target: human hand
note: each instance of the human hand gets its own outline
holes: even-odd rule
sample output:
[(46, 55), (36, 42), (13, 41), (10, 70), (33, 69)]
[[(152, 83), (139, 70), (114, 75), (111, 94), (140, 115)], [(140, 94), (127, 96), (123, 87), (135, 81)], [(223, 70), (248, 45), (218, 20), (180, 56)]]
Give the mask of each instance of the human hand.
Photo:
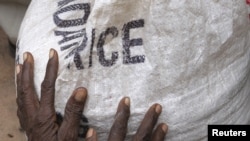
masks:
[(80, 120), (82, 114), (85, 101), (87, 97), (87, 90), (84, 88), (79, 88), (74, 91), (72, 95), (69, 99), (66, 106), (65, 111), (64, 119), (60, 126), (58, 122), (57, 124), (56, 114), (54, 106), (55, 80), (56, 82), (58, 67), (58, 55), (55, 50), (51, 49), (50, 54), (50, 58), (48, 62), (45, 77), (42, 83), (41, 88), (41, 98), (39, 102), (37, 95), (35, 91), (33, 79), (34, 77), (33, 71), (34, 69), (34, 60), (32, 54), (28, 53), (24, 53), (24, 61), (23, 65), (19, 64), (16, 69), (17, 97), (16, 101), (18, 106), (17, 115), (18, 115), (21, 126), (26, 132), (29, 141), (72, 141), (77, 140)]
[[(41, 87), (41, 99), (39, 101), (35, 91), (33, 79), (34, 61), (32, 54), (28, 53), (24, 53), (24, 63), (17, 65), (16, 71), (17, 91), (17, 102), (18, 108), (17, 113), (21, 126), (26, 132), (29, 141), (76, 141), (78, 136), (79, 125), (85, 102), (87, 98), (87, 90), (84, 88), (77, 88), (69, 99), (66, 106), (63, 122), (60, 125), (57, 120), (54, 105), (55, 81), (56, 81), (58, 68), (58, 56), (55, 50), (51, 49), (50, 54), (50, 58), (47, 65), (45, 77)], [(154, 104), (148, 111), (138, 130), (133, 139), (134, 140), (142, 141), (151, 139), (153, 141), (163, 141), (167, 130), (166, 124), (160, 124), (152, 134), (153, 129), (161, 112), (161, 106), (158, 104)], [(114, 124), (111, 129), (109, 137), (109, 141), (123, 141), (125, 138), (127, 130), (127, 124), (130, 113), (130, 99), (126, 97), (120, 101), (117, 111)], [(96, 132), (91, 127), (87, 134), (87, 141), (96, 141), (97, 139)]]
[[(162, 110), (162, 109), (161, 105), (157, 104), (153, 104), (148, 110), (143, 119), (135, 135), (133, 136), (132, 141), (164, 141), (164, 139), (168, 129), (167, 125), (164, 123), (159, 124), (153, 132), (154, 127), (156, 124), (159, 116)], [(119, 103), (115, 117), (115, 120), (112, 126), (109, 134), (108, 141), (124, 141), (127, 131), (127, 125), (130, 114), (130, 100), (128, 97), (124, 97)], [(87, 133), (86, 137), (86, 141), (97, 141), (97, 134), (95, 130), (91, 128), (90, 128)]]

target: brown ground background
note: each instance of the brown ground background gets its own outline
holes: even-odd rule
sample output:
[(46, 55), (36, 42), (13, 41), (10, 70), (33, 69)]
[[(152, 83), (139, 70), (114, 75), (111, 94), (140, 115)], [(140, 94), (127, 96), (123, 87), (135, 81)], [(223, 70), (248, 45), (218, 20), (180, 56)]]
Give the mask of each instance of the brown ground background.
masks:
[(20, 131), (20, 127), (18, 119), (16, 113), (17, 108), (16, 101), (15, 82), (15, 78), (14, 73), (15, 75), (15, 61), (13, 56), (11, 55), (8, 42), (8, 39), (6, 35), (2, 30), (0, 27), (0, 140), (3, 141), (26, 141), (24, 133)]

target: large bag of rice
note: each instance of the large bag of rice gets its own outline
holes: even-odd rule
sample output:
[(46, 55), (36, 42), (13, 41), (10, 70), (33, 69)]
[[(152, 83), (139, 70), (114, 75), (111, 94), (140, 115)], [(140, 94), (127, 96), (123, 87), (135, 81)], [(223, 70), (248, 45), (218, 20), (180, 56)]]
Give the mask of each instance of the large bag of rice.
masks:
[(23, 63), (22, 54), (27, 51), (33, 54), (35, 61), (35, 84), (38, 94), (40, 94), (40, 85), (44, 77), (45, 69), (50, 48), (57, 49), (60, 58), (58, 78), (56, 82), (56, 97), (55, 106), (57, 112), (64, 113), (65, 104), (74, 89), (80, 86), (87, 87), (89, 94), (88, 102), (84, 113), (88, 120), (88, 125), (95, 128), (99, 134), (99, 140), (104, 141), (111, 126), (118, 102), (123, 96), (129, 96), (131, 100), (131, 112), (127, 140), (134, 134), (148, 107), (155, 102), (159, 103), (164, 107), (159, 122), (166, 122), (169, 126), (169, 131), (165, 140), (172, 141), (203, 141), (207, 140), (207, 124), (250, 124), (250, 27), (248, 7), (246, 1), (230, 0), (211, 0), (207, 1), (187, 0), (104, 0), (32, 0), (21, 26), (16, 57), (17, 63)]

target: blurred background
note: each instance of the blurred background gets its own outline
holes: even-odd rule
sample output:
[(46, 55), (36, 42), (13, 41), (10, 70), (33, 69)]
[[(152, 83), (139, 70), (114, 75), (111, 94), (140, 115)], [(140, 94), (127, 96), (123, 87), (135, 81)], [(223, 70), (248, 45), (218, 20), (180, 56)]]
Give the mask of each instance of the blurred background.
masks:
[(31, 0), (0, 0), (0, 141), (26, 141), (25, 135), (20, 128), (19, 122), (16, 113), (17, 108), (16, 101), (15, 78), (15, 56), (14, 58), (15, 49), (19, 28), (23, 18), (26, 10)]

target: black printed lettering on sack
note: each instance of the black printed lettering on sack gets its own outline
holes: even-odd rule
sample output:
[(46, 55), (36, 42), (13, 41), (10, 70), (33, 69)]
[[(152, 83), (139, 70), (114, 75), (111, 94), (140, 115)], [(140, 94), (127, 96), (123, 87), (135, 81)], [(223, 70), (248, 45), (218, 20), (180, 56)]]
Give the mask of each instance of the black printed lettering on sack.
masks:
[(145, 57), (144, 55), (140, 55), (131, 57), (130, 52), (130, 47), (141, 45), (143, 45), (143, 40), (141, 38), (135, 39), (130, 39), (129, 37), (130, 29), (142, 27), (144, 27), (144, 20), (142, 19), (138, 20), (129, 22), (128, 23), (124, 25), (123, 30), (124, 31), (123, 38), (123, 49), (124, 47), (123, 56), (123, 63), (126, 64), (130, 64), (141, 63), (145, 61)]
[[(105, 67), (110, 67), (116, 64), (118, 57), (121, 57), (123, 60), (123, 64), (127, 65), (132, 64), (145, 63), (145, 55), (141, 54), (142, 55), (137, 55), (131, 56), (131, 47), (139, 46), (143, 46), (143, 39), (139, 38), (131, 39), (130, 36), (130, 29), (143, 28), (144, 26), (144, 20), (142, 19), (135, 20), (125, 23), (121, 31), (122, 39), (122, 44), (121, 48), (123, 49), (121, 56), (115, 51), (111, 53), (111, 57), (106, 57), (104, 47), (106, 38), (109, 34), (113, 38), (117, 38), (119, 34), (118, 28), (114, 26), (108, 27), (107, 26), (106, 30), (101, 32), (99, 36), (96, 33), (96, 28), (92, 28), (91, 31), (92, 31), (90, 36), (86, 34), (86, 27), (84, 27), (87, 21), (91, 11), (90, 3), (76, 3), (75, 0), (63, 0), (58, 3), (58, 11), (54, 12), (53, 18), (54, 22), (58, 29), (54, 31), (55, 36), (61, 37), (61, 40), (58, 41), (58, 45), (60, 46), (60, 50), (70, 52), (63, 58), (66, 59), (73, 57), (73, 62), (75, 67), (79, 70), (81, 70), (85, 68), (83, 64), (82, 59), (81, 53), (87, 46), (87, 44), (90, 40), (90, 44), (89, 61), (88, 68), (93, 67), (93, 49), (95, 46), (95, 42), (97, 42), (96, 46), (97, 52), (98, 60), (101, 65)], [(83, 13), (82, 17), (74, 19), (65, 19), (60, 16), (66, 13), (72, 14), (81, 12)], [(67, 66), (68, 69), (71, 69), (72, 64), (70, 62)], [(72, 27), (77, 27), (79, 30), (72, 31)], [(91, 40), (88, 39), (89, 36)], [(98, 37), (98, 39), (95, 38)]]
[[(90, 4), (88, 3), (79, 3), (81, 4), (77, 4), (69, 5), (65, 7), (61, 8), (55, 13), (54, 14), (54, 20), (55, 24), (59, 27), (65, 28), (68, 27), (81, 25), (85, 24), (87, 20), (90, 13)], [(60, 18), (59, 15), (66, 12), (79, 11), (81, 10), (84, 10), (84, 14), (85, 13), (83, 17), (82, 18), (74, 19), (69, 20), (63, 19)]]
[(106, 67), (114, 65), (116, 61), (118, 58), (118, 52), (113, 52), (110, 60), (109, 60), (105, 58), (105, 54), (104, 51), (103, 46), (105, 42), (105, 39), (107, 35), (111, 34), (113, 37), (114, 38), (118, 36), (118, 29), (115, 27), (110, 27), (112, 28), (107, 28), (106, 31), (102, 32), (99, 39), (97, 46), (98, 54), (99, 58), (99, 62), (104, 66), (108, 66)]
[(89, 62), (89, 68), (92, 67), (92, 56), (94, 43), (95, 37), (95, 29), (92, 29), (92, 37), (90, 49)]

